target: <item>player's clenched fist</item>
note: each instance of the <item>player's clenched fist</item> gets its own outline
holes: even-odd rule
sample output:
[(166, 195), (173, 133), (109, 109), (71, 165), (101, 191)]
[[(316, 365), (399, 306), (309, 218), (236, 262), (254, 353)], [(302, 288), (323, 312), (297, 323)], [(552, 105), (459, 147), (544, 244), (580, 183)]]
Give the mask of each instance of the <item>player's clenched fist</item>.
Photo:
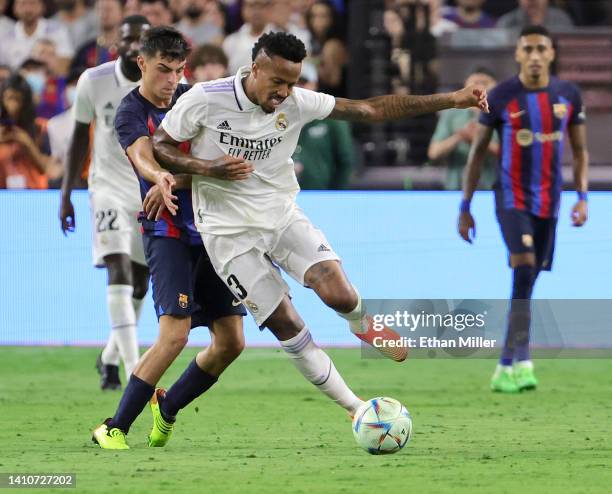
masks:
[(206, 176), (227, 180), (243, 180), (248, 178), (254, 170), (253, 164), (240, 158), (236, 158), (226, 155), (220, 158), (209, 162), (206, 167)]
[(489, 113), (489, 108), (486, 89), (484, 87), (476, 85), (471, 85), (453, 93), (454, 105), (455, 108), (467, 108), (476, 107), (485, 113)]

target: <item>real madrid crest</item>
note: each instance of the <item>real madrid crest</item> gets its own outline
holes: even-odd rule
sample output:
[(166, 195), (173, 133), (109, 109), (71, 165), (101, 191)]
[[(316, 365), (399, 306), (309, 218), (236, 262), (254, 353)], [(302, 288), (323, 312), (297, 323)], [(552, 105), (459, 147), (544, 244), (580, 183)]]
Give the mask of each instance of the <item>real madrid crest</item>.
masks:
[(556, 117), (561, 120), (566, 116), (568, 109), (566, 104), (564, 103), (555, 103), (557, 104), (553, 104), (553, 112), (555, 116)]
[(288, 121), (286, 115), (282, 112), (277, 116), (275, 126), (277, 130), (282, 131), (286, 130), (288, 126)]

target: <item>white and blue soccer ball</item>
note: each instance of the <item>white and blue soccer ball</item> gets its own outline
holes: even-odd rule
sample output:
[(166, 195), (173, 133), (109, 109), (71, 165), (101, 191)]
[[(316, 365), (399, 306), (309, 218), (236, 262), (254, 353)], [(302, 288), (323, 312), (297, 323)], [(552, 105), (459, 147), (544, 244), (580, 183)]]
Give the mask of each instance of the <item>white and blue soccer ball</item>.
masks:
[(377, 397), (366, 401), (359, 407), (354, 416), (352, 426), (354, 437), (359, 446), (371, 454), (390, 454), (398, 452), (409, 442), (412, 434), (412, 420), (409, 412), (399, 401), (388, 397)]

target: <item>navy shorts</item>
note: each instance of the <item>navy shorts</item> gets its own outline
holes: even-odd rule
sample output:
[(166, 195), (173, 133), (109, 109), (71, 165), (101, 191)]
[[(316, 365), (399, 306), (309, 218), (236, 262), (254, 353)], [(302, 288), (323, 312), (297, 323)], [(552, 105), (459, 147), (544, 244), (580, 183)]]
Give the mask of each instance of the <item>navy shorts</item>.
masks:
[(232, 315), (247, 315), (244, 307), (236, 301), (233, 295), (217, 275), (212, 266), (203, 246), (192, 246), (179, 239), (157, 236), (143, 235), (145, 254), (151, 275), (154, 306), (158, 318), (164, 315), (192, 317), (192, 327), (207, 326), (216, 319)]
[(552, 267), (555, 243), (557, 218), (540, 218), (526, 211), (514, 209), (507, 209), (497, 208), (496, 213), (504, 241), (510, 254), (534, 253), (536, 258), (536, 266), (539, 270), (550, 271)]

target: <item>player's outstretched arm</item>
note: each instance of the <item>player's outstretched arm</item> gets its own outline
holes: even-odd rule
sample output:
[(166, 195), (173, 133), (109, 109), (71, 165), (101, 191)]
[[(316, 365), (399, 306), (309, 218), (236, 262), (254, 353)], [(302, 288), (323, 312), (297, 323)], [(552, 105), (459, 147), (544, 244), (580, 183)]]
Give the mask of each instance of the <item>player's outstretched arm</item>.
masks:
[(484, 88), (472, 85), (452, 93), (444, 93), (424, 96), (412, 95), (387, 95), (374, 97), (363, 100), (353, 100), (341, 98), (336, 98), (335, 106), (328, 118), (365, 122), (376, 122), (406, 118), (453, 108), (467, 108), (476, 107), (488, 113), (487, 93)]
[(574, 226), (581, 226), (588, 220), (588, 208), (586, 199), (588, 188), (588, 178), (589, 156), (587, 146), (586, 125), (582, 124), (569, 125), (568, 130), (573, 156), (573, 171), (575, 187), (578, 193), (579, 199), (572, 209), (571, 218)]
[(467, 242), (471, 243), (476, 234), (475, 223), (470, 211), (470, 203), (478, 184), (480, 178), (482, 165), (487, 154), (489, 146), (493, 133), (493, 129), (482, 124), (478, 124), (475, 137), (470, 150), (468, 161), (463, 173), (462, 187), (463, 191), (463, 199), (461, 203), (459, 219), (458, 220), (458, 231), (461, 237)]
[(249, 177), (254, 169), (253, 164), (240, 158), (236, 158), (228, 156), (223, 156), (215, 160), (207, 160), (199, 159), (180, 150), (178, 146), (182, 143), (175, 141), (164, 129), (160, 124), (153, 137), (153, 149), (155, 158), (163, 164), (166, 168), (175, 173), (198, 175), (206, 176), (226, 180), (243, 180)]
[(76, 180), (82, 172), (89, 148), (90, 138), (90, 124), (76, 121), (68, 156), (67, 165), (62, 181), (61, 192), (61, 201), (59, 214), (62, 231), (65, 235), (67, 231), (74, 231), (76, 225), (74, 209), (71, 200), (71, 194)]

